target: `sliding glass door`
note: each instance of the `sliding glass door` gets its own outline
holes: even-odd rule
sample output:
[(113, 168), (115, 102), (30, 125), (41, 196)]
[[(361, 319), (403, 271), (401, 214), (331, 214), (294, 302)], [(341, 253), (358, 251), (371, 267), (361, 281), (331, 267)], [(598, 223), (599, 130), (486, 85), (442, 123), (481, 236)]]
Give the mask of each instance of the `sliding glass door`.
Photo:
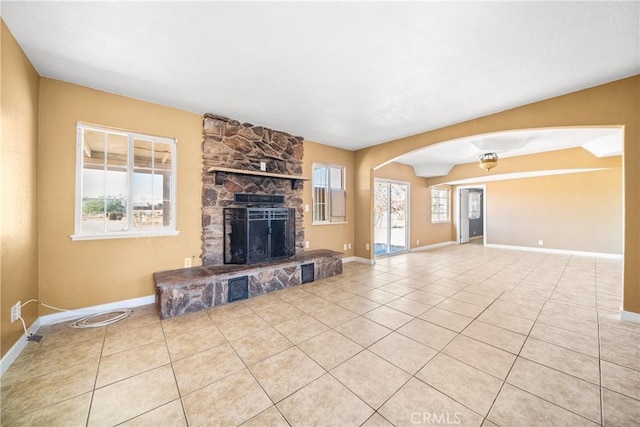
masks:
[(409, 185), (405, 183), (379, 179), (375, 179), (374, 214), (374, 251), (376, 256), (382, 256), (408, 251), (409, 202), (408, 200), (409, 194)]

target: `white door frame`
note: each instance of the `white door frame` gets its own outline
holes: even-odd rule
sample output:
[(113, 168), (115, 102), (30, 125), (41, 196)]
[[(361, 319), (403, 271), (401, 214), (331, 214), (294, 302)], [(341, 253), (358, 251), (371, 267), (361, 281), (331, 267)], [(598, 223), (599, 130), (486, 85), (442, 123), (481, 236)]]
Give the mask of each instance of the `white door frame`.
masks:
[[(393, 253), (389, 253), (382, 255), (375, 255), (375, 247), (373, 252), (374, 256), (374, 259), (380, 257), (390, 256), (407, 253), (411, 250), (410, 239), (410, 211), (411, 189), (410, 183), (402, 181), (377, 177), (374, 177), (374, 186), (376, 182), (384, 182), (388, 184), (395, 184), (406, 185), (407, 191), (405, 222), (405, 241), (406, 249), (402, 251)], [(388, 194), (388, 204), (387, 208), (389, 215), (390, 213), (389, 207), (391, 202), (390, 191)], [(390, 228), (387, 235), (388, 242), (386, 244), (390, 247), (391, 243), (390, 238)], [(388, 220), (390, 226), (390, 214)], [(375, 245), (375, 237), (374, 239), (374, 247)]]
[(469, 242), (469, 225), (470, 221), (468, 217), (469, 211), (469, 196), (470, 192), (469, 189), (464, 188), (459, 190), (460, 197), (458, 199), (459, 214), (458, 219), (459, 219), (458, 236), (460, 244)]
[(475, 185), (470, 185), (460, 186), (456, 187), (456, 195), (454, 205), (454, 224), (456, 228), (456, 243), (460, 244), (461, 242), (459, 229), (460, 225), (460, 209), (459, 204), (462, 189), (481, 189), (483, 192), (483, 213), (482, 211), (483, 219), (483, 245), (487, 245), (487, 214), (486, 216), (487, 208), (487, 191), (486, 184), (479, 184)]

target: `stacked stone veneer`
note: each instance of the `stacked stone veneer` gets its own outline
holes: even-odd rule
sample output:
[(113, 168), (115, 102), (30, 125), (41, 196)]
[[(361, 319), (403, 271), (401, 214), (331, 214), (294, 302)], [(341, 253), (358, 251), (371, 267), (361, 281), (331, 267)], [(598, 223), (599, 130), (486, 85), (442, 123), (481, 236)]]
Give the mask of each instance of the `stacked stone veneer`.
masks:
[(304, 239), (302, 185), (293, 190), (290, 179), (227, 173), (223, 173), (224, 179), (220, 185), (215, 184), (215, 173), (206, 173), (210, 167), (220, 167), (246, 171), (260, 172), (260, 162), (266, 162), (266, 172), (294, 176), (302, 177), (303, 139), (286, 133), (206, 113), (204, 117), (203, 146), (203, 155), (204, 167), (202, 200), (203, 204), (203, 248), (202, 259), (205, 266), (223, 264), (223, 208), (232, 204), (234, 193), (270, 194), (281, 194), (285, 196), (285, 206), (296, 209), (295, 227), (296, 231), (295, 244), (296, 254), (303, 251)]

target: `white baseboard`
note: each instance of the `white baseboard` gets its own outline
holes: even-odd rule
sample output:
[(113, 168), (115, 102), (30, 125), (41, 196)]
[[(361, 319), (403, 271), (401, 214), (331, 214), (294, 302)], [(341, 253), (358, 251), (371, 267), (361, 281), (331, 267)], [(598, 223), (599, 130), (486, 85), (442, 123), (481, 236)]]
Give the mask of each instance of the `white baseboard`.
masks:
[[(16, 359), (28, 344), (27, 336), (23, 333), (17, 341), (5, 355), (0, 360), (0, 376), (2, 376)], [(28, 333), (36, 333), (41, 326), (39, 317), (33, 323), (28, 329)]]
[(424, 246), (417, 247), (410, 250), (411, 252), (415, 252), (429, 250), (438, 248), (458, 243), (454, 241), (448, 241), (446, 242), (442, 242)]
[[(126, 308), (133, 308), (144, 305), (155, 303), (155, 295), (142, 297), (111, 303), (94, 306), (81, 309), (76, 309), (42, 316), (38, 317), (28, 329), (29, 333), (36, 333), (41, 326), (53, 324), (83, 317), (88, 315), (116, 310)], [(24, 349), (28, 342), (27, 337), (24, 333), (0, 361), (0, 376), (3, 375)]]
[(351, 257), (343, 258), (342, 261), (344, 263), (356, 262), (368, 264), (374, 264), (374, 260), (372, 260), (360, 257), (353, 256)]
[(534, 247), (518, 246), (495, 244), (488, 244), (483, 245), (488, 248), (492, 248), (524, 251), (545, 253), (566, 255), (583, 256), (603, 258), (622, 260), (622, 254), (617, 254), (593, 252), (580, 251), (546, 248)]
[(631, 322), (636, 323), (640, 323), (640, 313), (636, 313), (622, 310), (620, 312), (620, 319), (622, 320)]
[(148, 296), (130, 299), (117, 302), (93, 306), (81, 309), (76, 309), (42, 316), (39, 318), (41, 326), (58, 323), (97, 313), (102, 312), (126, 308), (132, 308), (144, 305), (155, 303), (155, 295)]

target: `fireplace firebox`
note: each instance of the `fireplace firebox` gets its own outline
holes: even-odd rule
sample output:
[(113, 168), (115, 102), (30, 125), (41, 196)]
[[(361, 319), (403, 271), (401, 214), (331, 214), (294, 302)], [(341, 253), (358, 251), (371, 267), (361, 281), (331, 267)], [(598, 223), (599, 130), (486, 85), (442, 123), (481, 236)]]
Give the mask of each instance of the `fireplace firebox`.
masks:
[(282, 207), (226, 207), (224, 211), (224, 264), (252, 264), (289, 258), (295, 254), (295, 209)]

